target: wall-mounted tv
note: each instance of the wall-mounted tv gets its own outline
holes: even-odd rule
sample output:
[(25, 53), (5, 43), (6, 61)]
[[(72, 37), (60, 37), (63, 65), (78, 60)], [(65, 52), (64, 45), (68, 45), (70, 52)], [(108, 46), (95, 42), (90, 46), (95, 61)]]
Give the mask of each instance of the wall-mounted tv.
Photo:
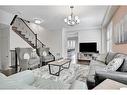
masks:
[(79, 48), (80, 52), (97, 52), (97, 43), (96, 42), (92, 42), (90, 43), (79, 43)]

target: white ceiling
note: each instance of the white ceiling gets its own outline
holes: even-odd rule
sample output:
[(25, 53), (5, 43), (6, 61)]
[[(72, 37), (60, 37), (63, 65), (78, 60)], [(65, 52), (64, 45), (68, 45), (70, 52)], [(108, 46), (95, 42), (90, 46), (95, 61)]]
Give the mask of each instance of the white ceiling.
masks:
[[(70, 10), (69, 6), (0, 6), (0, 9), (2, 9), (8, 12), (13, 14), (18, 13), (18, 15), (20, 11), (20, 16), (27, 20), (33, 21), (34, 18), (40, 18), (44, 20), (44, 22), (40, 25), (43, 27), (49, 30), (61, 30), (63, 28), (72, 28), (71, 26), (67, 26), (64, 22), (64, 18), (69, 15), (70, 15)], [(101, 26), (102, 23), (107, 10), (108, 6), (74, 6), (74, 14), (78, 16), (79, 16), (80, 20), (80, 24), (75, 26), (73, 26), (73, 28), (77, 28), (92, 27)]]
[(0, 30), (7, 29), (11, 26), (8, 25), (2, 24), (0, 22)]

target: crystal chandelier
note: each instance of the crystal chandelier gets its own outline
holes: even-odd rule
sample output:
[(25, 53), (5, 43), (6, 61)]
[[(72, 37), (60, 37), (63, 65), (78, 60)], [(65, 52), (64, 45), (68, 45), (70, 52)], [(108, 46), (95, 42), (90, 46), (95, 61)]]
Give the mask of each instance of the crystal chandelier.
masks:
[(71, 11), (71, 15), (65, 18), (64, 21), (67, 25), (72, 26), (73, 26), (80, 23), (79, 17), (78, 16), (74, 16), (73, 11), (74, 6), (70, 6)]

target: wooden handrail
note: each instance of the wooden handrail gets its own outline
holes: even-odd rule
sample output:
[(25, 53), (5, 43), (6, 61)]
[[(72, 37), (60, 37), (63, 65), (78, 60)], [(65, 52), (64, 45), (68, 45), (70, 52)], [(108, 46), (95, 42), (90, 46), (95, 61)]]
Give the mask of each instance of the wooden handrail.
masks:
[(35, 45), (37, 49), (37, 34), (35, 34)]
[(43, 45), (41, 46), (46, 46), (38, 39), (37, 40)]
[(13, 24), (18, 15), (15, 15), (13, 19), (10, 24), (11, 26)]
[(29, 23), (31, 22), (22, 18), (18, 17), (19, 18)]

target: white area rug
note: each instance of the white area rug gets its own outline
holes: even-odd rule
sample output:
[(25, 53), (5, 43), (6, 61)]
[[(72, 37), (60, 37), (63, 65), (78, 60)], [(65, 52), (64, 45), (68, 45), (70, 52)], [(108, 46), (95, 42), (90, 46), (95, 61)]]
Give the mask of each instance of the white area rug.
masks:
[(49, 69), (47, 65), (37, 69), (33, 70), (32, 70), (35, 76), (35, 77), (40, 78), (48, 79), (56, 81), (61, 81), (68, 84), (72, 84), (73, 81), (78, 80), (85, 82), (86, 82), (86, 78), (88, 74), (89, 68), (89, 66), (87, 65), (71, 64), (70, 63), (70, 68), (68, 69), (64, 69), (64, 70), (60, 72), (60, 76), (56, 76), (52, 75), (49, 74)]

